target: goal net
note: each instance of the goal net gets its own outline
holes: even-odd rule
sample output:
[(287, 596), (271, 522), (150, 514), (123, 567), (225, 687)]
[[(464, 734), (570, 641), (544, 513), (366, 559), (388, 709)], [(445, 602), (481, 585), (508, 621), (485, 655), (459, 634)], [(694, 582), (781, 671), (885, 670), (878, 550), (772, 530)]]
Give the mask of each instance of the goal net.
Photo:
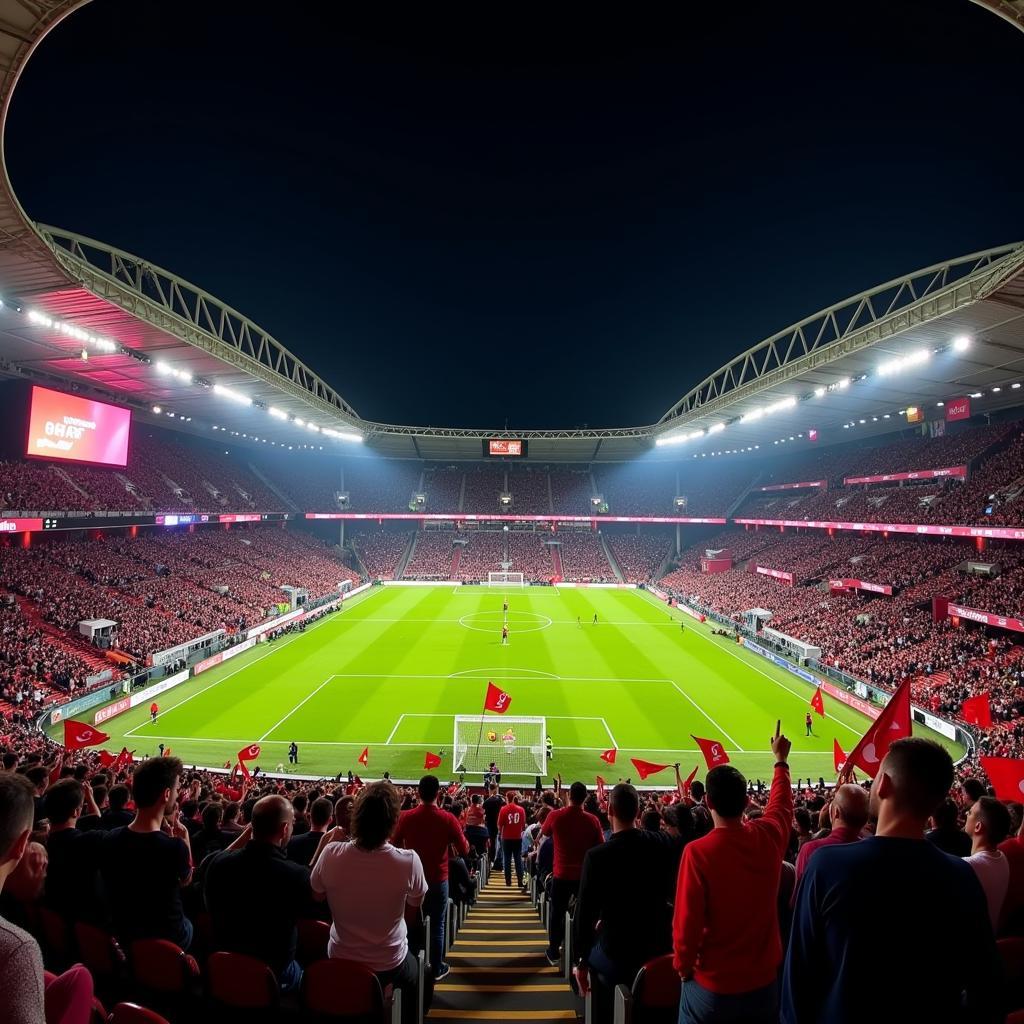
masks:
[(481, 724), (481, 716), (456, 716), (454, 728), (454, 768), (469, 773), (485, 773), (493, 760), (504, 775), (546, 775), (546, 719), (541, 717), (484, 716)]
[(523, 572), (495, 571), (489, 571), (486, 586), (505, 587), (523, 587), (525, 584)]

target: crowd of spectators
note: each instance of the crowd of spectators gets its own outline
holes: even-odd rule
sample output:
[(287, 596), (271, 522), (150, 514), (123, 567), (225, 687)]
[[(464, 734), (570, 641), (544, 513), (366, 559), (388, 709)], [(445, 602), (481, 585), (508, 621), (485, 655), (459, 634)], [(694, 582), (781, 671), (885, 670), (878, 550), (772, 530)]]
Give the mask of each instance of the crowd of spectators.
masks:
[(501, 563), (506, 560), (505, 545), (505, 534), (501, 531), (476, 530), (471, 532), (463, 532), (462, 536), (470, 541), (463, 548), (457, 572), (457, 579), (465, 581), (486, 580), (489, 572), (501, 571)]
[(549, 535), (539, 531), (527, 530), (511, 530), (507, 535), (508, 558), (511, 563), (510, 571), (523, 573), (525, 581), (549, 581), (554, 574), (549, 548), (542, 542)]
[(604, 536), (613, 557), (617, 563), (626, 583), (639, 583), (652, 581), (665, 560), (672, 542), (671, 537), (663, 532), (621, 533), (605, 529)]
[(505, 475), (504, 470), (487, 465), (467, 470), (464, 474), (464, 485), (463, 508), (475, 512), (500, 512), (499, 498), (505, 487)]
[(570, 468), (551, 469), (548, 474), (553, 514), (584, 515), (591, 511), (591, 498), (595, 493), (593, 479), (589, 469), (581, 468), (576, 469)]
[(422, 531), (417, 533), (414, 548), (404, 573), (405, 579), (435, 580), (450, 579), (453, 554), (452, 546), (453, 534), (446, 532)]
[(524, 466), (508, 472), (507, 480), (508, 488), (513, 500), (512, 511), (517, 514), (546, 515), (552, 512), (548, 483), (548, 470)]
[(455, 467), (436, 467), (426, 470), (422, 481), (427, 503), (427, 511), (431, 513), (444, 512), (459, 512), (461, 508), (461, 499), (464, 474), (462, 470)]
[(402, 557), (409, 546), (412, 534), (408, 532), (396, 532), (380, 529), (371, 531), (361, 531), (352, 538), (352, 544), (371, 579), (395, 579), (399, 563)]
[(563, 578), (570, 582), (617, 582), (614, 573), (605, 555), (599, 534), (588, 531), (567, 531), (558, 533)]

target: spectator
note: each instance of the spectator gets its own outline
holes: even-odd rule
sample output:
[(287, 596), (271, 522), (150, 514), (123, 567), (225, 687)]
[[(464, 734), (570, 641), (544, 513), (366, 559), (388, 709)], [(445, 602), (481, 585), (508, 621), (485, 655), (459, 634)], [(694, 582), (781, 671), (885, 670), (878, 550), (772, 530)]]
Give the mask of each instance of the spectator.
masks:
[(400, 800), (396, 787), (384, 781), (365, 785), (356, 798), (352, 821), (353, 842), (332, 842), (325, 845), (313, 866), (311, 882), (314, 897), (328, 901), (333, 919), (328, 950), (329, 957), (358, 961), (373, 970), (383, 985), (393, 984), (403, 990), (403, 1013), (407, 1022), (416, 1020), (417, 965), (408, 948), (406, 912), (420, 907), (429, 890), (420, 859), (414, 850), (398, 850), (389, 841), (399, 822)]
[(597, 818), (582, 808), (587, 796), (587, 787), (581, 782), (573, 782), (569, 791), (569, 804), (548, 814), (541, 827), (541, 835), (552, 837), (554, 861), (551, 894), (551, 916), (549, 926), (549, 943), (546, 955), (549, 963), (556, 965), (560, 962), (560, 951), (565, 929), (565, 916), (571, 898), (577, 895), (583, 860), (588, 850), (604, 841), (601, 825)]
[(192, 873), (191, 854), (187, 830), (182, 823), (176, 806), (182, 766), (177, 757), (161, 757), (148, 759), (136, 768), (133, 779), (133, 790), (136, 812), (131, 824), (107, 833), (101, 863), (101, 872), (116, 933), (123, 942), (146, 938), (168, 939), (186, 950), (192, 942), (193, 927), (182, 909), (181, 887), (189, 883)]
[(517, 803), (517, 794), (513, 789), (506, 792), (506, 802), (498, 816), (497, 826), (500, 834), (506, 884), (506, 887), (510, 887), (513, 860), (515, 865), (518, 886), (523, 887), (523, 866), (521, 845), (526, 816), (524, 808)]
[(1002, 918), (998, 934), (1005, 935), (1024, 936), (1024, 842), (1020, 827), (1015, 834), (998, 845), (999, 849), (1007, 859), (1009, 870), (1008, 888), (1003, 907)]
[(402, 813), (393, 840), (395, 846), (413, 850), (418, 854), (429, 889), (424, 904), (424, 912), (430, 919), (432, 931), (431, 946), (434, 961), (431, 965), (435, 980), (439, 980), (449, 973), (450, 967), (442, 958), (448, 902), (449, 848), (453, 848), (460, 857), (469, 852), (469, 845), (456, 817), (436, 805), (441, 783), (435, 775), (424, 775), (418, 785), (419, 806)]
[(997, 847), (1007, 838), (1010, 828), (1010, 817), (1006, 806), (994, 797), (983, 796), (972, 805), (967, 815), (965, 831), (972, 843), (971, 854), (965, 859), (977, 876), (986, 897), (990, 922), (994, 931), (998, 927), (1009, 884), (1009, 861)]
[(953, 856), (964, 858), (971, 854), (971, 839), (958, 826), (959, 811), (955, 802), (947, 797), (939, 805), (930, 817), (931, 827), (925, 834), (925, 839), (941, 850)]
[(271, 795), (258, 800), (253, 810), (251, 824), (229, 848), (214, 857), (206, 873), (203, 898), (212, 920), (215, 949), (248, 955), (264, 961), (274, 970), (283, 992), (297, 988), (301, 978), (301, 968), (296, 960), (297, 936), (296, 922), (308, 907), (312, 896), (308, 867), (291, 862), (285, 855), (294, 820), (294, 808), (283, 796)]
[(329, 798), (322, 797), (315, 799), (310, 807), (310, 829), (304, 834), (292, 837), (287, 844), (287, 856), (289, 860), (308, 868), (324, 835), (331, 823), (334, 812), (334, 806)]
[(190, 836), (190, 844), (195, 863), (200, 864), (209, 854), (223, 851), (237, 836), (225, 834), (221, 827), (223, 819), (224, 807), (220, 802), (211, 802), (202, 810), (202, 824), (200, 829), (194, 836)]
[(775, 768), (769, 801), (761, 818), (745, 821), (742, 814), (747, 804), (747, 783), (742, 774), (729, 764), (713, 768), (706, 778), (706, 799), (715, 828), (686, 846), (680, 868), (673, 922), (674, 965), (683, 980), (679, 1024), (702, 1024), (707, 1021), (732, 1020), (767, 1024), (778, 1020), (777, 976), (782, 954), (777, 905), (782, 860), (789, 842), (793, 812), (793, 795), (787, 759), (791, 744), (783, 734), (772, 739)]
[(837, 788), (828, 809), (831, 829), (828, 835), (822, 838), (810, 840), (800, 847), (796, 863), (796, 882), (802, 877), (811, 856), (816, 850), (826, 846), (855, 842), (861, 838), (861, 833), (868, 821), (868, 807), (869, 797), (867, 791), (858, 785), (846, 784)]
[(607, 841), (590, 849), (584, 857), (573, 924), (573, 947), (576, 951), (575, 976), (582, 993), (591, 988), (591, 970), (601, 980), (603, 993), (609, 997), (616, 983), (630, 984), (641, 966), (651, 958), (671, 950), (671, 910), (668, 899), (672, 870), (683, 841), (669, 835), (636, 828), (640, 799), (634, 786), (620, 782), (611, 792), (608, 807), (612, 833)]
[(127, 785), (119, 784), (112, 787), (108, 792), (107, 801), (108, 806), (102, 813), (100, 818), (102, 829), (109, 831), (130, 824), (133, 819), (132, 813), (126, 809), (128, 803), (131, 797), (131, 792)]
[[(869, 1020), (943, 1020), (1002, 1021), (1000, 967), (983, 892), (970, 867), (924, 841), (926, 823), (953, 784), (953, 764), (947, 751), (934, 742), (914, 737), (893, 742), (871, 787), (870, 811), (877, 823), (874, 837), (820, 851), (808, 865), (797, 894), (795, 917), (783, 975), (782, 1020), (786, 1024), (861, 1024)], [(912, 914), (906, 911), (906, 895), (911, 890), (942, 895), (939, 899), (917, 901)], [(886, 972), (884, 988), (865, 982)]]
[(467, 811), (465, 829), (464, 829), (467, 840), (478, 856), (486, 856), (489, 838), (485, 820), (485, 816), (482, 797), (478, 794), (473, 794), (470, 799), (470, 803)]
[[(6, 1024), (40, 1024), (44, 1018), (44, 984), (42, 959), (38, 945), (28, 933), (0, 918), (0, 985), (4, 1007), (3, 1015)], [(31, 783), (22, 776), (6, 772), (0, 774), (0, 888), (18, 865), (28, 846), (32, 834), (35, 794)]]
[(491, 783), (488, 787), (488, 795), (483, 804), (486, 826), (492, 850), (493, 860), (493, 865), (496, 869), (502, 865), (502, 848), (498, 840), (498, 817), (505, 803), (500, 796), (497, 784)]
[(52, 785), (46, 794), (45, 809), (50, 825), (47, 841), (48, 865), (46, 874), (45, 901), (50, 908), (71, 920), (80, 920), (98, 924), (104, 923), (105, 918), (98, 874), (105, 838), (103, 831), (81, 831), (77, 826), (84, 807), (88, 801), (90, 814), (96, 812), (91, 787), (71, 778), (65, 778)]

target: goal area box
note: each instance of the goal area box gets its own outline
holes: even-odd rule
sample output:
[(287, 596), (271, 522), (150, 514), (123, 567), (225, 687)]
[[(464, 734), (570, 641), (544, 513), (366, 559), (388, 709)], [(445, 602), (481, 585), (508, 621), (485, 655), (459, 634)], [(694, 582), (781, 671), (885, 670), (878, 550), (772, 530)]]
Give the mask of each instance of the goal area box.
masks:
[(520, 572), (496, 571), (490, 571), (485, 585), (491, 587), (525, 587), (524, 573)]
[(455, 716), (454, 733), (454, 769), (468, 773), (486, 773), (492, 760), (504, 775), (546, 776), (546, 718), (540, 717), (476, 716)]

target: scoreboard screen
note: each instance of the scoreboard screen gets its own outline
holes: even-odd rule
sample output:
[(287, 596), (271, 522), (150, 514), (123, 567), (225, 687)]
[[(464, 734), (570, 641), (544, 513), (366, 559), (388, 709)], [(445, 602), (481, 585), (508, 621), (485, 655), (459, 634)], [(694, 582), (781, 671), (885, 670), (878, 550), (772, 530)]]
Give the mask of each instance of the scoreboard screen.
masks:
[(527, 453), (527, 441), (520, 439), (490, 439), (483, 442), (484, 455), (488, 457), (525, 457)]

